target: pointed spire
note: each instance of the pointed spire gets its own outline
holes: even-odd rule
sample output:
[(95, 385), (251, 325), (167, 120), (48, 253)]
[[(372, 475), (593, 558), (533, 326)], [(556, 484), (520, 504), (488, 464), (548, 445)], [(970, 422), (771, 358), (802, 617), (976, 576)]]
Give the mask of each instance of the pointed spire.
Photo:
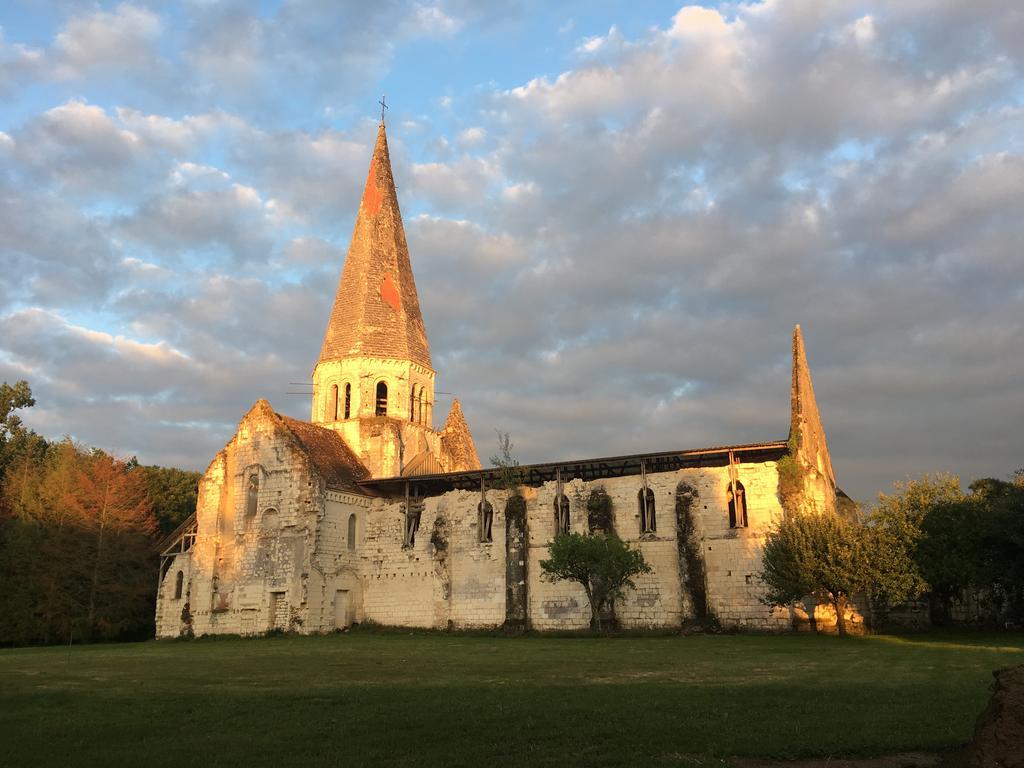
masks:
[(469, 428), (462, 411), (459, 401), (455, 398), (442, 431), (442, 452), (450, 465), (448, 471), (467, 471), (480, 469), (481, 465)]
[(827, 478), (834, 487), (835, 481), (824, 429), (816, 402), (801, 329), (798, 323), (794, 328), (792, 344), (793, 363), (792, 372), (790, 441), (796, 436), (796, 446), (797, 452), (806, 464), (815, 469)]
[(413, 361), (432, 370), (428, 341), (420, 309), (390, 162), (385, 126), (381, 120), (364, 191), (320, 355), (320, 362), (361, 355)]

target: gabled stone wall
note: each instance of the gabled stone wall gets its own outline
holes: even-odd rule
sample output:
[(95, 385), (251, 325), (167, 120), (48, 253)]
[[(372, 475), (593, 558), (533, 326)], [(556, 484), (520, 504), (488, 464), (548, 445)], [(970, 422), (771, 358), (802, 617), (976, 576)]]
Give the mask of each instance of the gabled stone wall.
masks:
[[(306, 589), (318, 518), (323, 510), (323, 488), (304, 453), (266, 404), (257, 404), (242, 421), (234, 438), (215, 458), (201, 480), (197, 508), (197, 536), (188, 557), (187, 593), (193, 631), (197, 634), (218, 633), (258, 633), (274, 628), (274, 616), (285, 616), (281, 629), (303, 628), (306, 620)], [(177, 636), (181, 631), (180, 616), (183, 605), (173, 605), (173, 573), (167, 572), (158, 593), (157, 636)], [(248, 482), (254, 476), (259, 479), (254, 514), (247, 513)], [(186, 558), (177, 556), (174, 566)]]
[[(513, 626), (545, 630), (583, 629), (589, 625), (589, 609), (583, 589), (573, 583), (545, 581), (540, 564), (556, 531), (555, 482), (520, 489), (526, 509), (511, 548), (506, 540), (508, 491), (486, 490), (493, 512), (491, 541), (481, 541), (480, 491), (452, 491), (424, 499), (415, 541), (406, 545), (405, 498), (378, 498), (327, 489), (293, 436), (268, 408), (255, 407), (243, 420), (235, 437), (212, 462), (201, 483), (197, 514), (198, 533), (192, 551), (174, 558), (161, 585), (157, 610), (158, 636), (177, 636), (187, 629), (181, 613), (187, 600), (192, 632), (254, 634), (276, 629), (307, 633), (339, 630), (354, 622), (438, 628), (490, 628), (502, 626), (509, 616), (509, 594), (514, 596)], [(777, 466), (774, 462), (738, 463), (736, 476), (746, 489), (748, 527), (730, 528), (727, 494), (730, 478), (727, 464), (646, 475), (653, 496), (656, 531), (640, 532), (640, 476), (629, 476), (589, 482), (567, 478), (562, 488), (570, 504), (570, 530), (588, 532), (587, 497), (598, 488), (611, 500), (611, 526), (620, 537), (641, 550), (652, 569), (614, 605), (615, 620), (626, 628), (673, 628), (695, 617), (695, 604), (706, 604), (708, 613), (724, 625), (783, 630), (791, 625), (789, 611), (771, 611), (758, 601), (762, 591), (757, 577), (765, 534), (783, 512), (779, 503)], [(692, 524), (686, 543), (678, 541), (677, 497), (680, 487), (687, 489)], [(247, 482), (254, 475), (260, 483), (254, 515), (247, 507)], [(172, 598), (177, 570), (187, 574), (183, 598)], [(687, 545), (696, 561), (687, 562)]]

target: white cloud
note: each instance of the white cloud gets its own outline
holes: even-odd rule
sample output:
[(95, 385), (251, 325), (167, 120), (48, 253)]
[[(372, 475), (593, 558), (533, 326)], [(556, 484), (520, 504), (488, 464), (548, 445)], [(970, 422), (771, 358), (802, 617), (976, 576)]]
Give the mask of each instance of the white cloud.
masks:
[(97, 10), (72, 17), (57, 35), (53, 45), (53, 64), (57, 77), (67, 78), (80, 77), (100, 71), (151, 68), (156, 61), (155, 46), (163, 28), (160, 18), (148, 9), (122, 2), (112, 11)]
[(623, 40), (621, 33), (617, 27), (613, 25), (605, 36), (594, 36), (586, 38), (576, 47), (575, 52), (580, 55), (589, 56), (612, 49), (621, 47)]
[(474, 126), (464, 130), (459, 134), (458, 139), (459, 144), (464, 147), (471, 147), (479, 145), (486, 139), (487, 133), (485, 129), (479, 126)]
[(39, 77), (43, 70), (45, 55), (41, 49), (36, 48), (19, 43), (8, 43), (5, 38), (4, 31), (0, 26), (0, 94), (5, 94), (13, 92), (21, 81), (28, 80), (33, 80)]
[(493, 160), (464, 156), (450, 163), (415, 163), (408, 169), (411, 173), (411, 186), (416, 193), (430, 201), (438, 210), (447, 210), (453, 207), (469, 205), (485, 199), (491, 186), (500, 180), (501, 172)]
[(439, 6), (415, 5), (413, 11), (408, 33), (413, 36), (440, 36), (447, 37), (455, 34), (463, 25), (460, 20), (447, 14)]
[[(842, 484), (862, 498), (905, 472), (946, 468), (1000, 474), (1024, 451), (1019, 430), (1004, 415), (1024, 410), (1024, 372), (1014, 344), (1022, 327), (1019, 192), (1024, 185), (1024, 112), (1019, 105), (1023, 22), (1004, 1), (911, 0), (895, 4), (774, 0), (709, 8), (690, 6), (627, 39), (625, 18), (605, 21), (608, 34), (581, 42), (577, 33), (551, 38), (566, 71), (544, 75), (507, 60), (500, 76), (482, 66), (478, 82), (504, 84), (423, 92), (440, 114), (426, 119), (396, 110), (389, 127), (393, 163), (435, 361), (448, 391), (457, 391), (485, 456), (492, 427), (510, 430), (525, 461), (786, 436), (789, 332), (797, 320), (804, 324), (819, 397)], [(306, 403), (282, 400), (288, 382), (307, 375), (318, 349), (365, 175), (377, 121), (355, 119), (350, 96), (380, 82), (405, 42), (431, 36), (463, 54), (463, 35), (477, 35), (485, 12), (470, 2), (350, 4), (291, 0), (257, 12), (242, 3), (189, 4), (181, 27), (155, 6), (79, 11), (59, 44), (38, 49), (0, 42), (0, 87), (12, 92), (63, 60), (64, 87), (92, 96), (94, 83), (117, 93), (117, 109), (59, 95), (46, 110), (0, 132), (0, 221), (8, 279), (0, 282), (0, 374), (37, 377), (46, 428), (162, 460), (201, 462), (226, 439), (234, 420), (260, 395), (302, 417)], [(104, 34), (136, 65), (114, 70), (96, 44)], [(499, 35), (530, 28), (516, 9), (504, 9)], [(309, 104), (308, 119), (279, 111)]]

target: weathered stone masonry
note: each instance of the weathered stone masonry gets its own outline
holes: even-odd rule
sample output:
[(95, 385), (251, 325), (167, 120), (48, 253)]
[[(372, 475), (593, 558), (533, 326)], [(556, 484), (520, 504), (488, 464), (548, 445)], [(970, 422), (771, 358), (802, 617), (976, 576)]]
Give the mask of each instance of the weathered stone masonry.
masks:
[[(310, 423), (279, 415), (262, 399), (244, 416), (234, 437), (212, 461), (202, 479), (196, 513), (164, 544), (156, 613), (157, 635), (332, 631), (359, 622), (438, 628), (505, 627), (511, 631), (586, 628), (590, 612), (581, 587), (543, 580), (540, 564), (559, 526), (585, 533), (596, 521), (641, 550), (652, 569), (614, 607), (614, 617), (623, 627), (662, 628), (715, 619), (725, 625), (784, 630), (801, 616), (763, 606), (757, 577), (765, 535), (787, 506), (823, 513), (835, 512), (835, 481), (799, 327), (794, 331), (790, 440), (523, 466), (514, 490), (502, 470), (483, 470), (458, 400), (440, 430), (433, 427), (435, 371), (419, 306), (382, 123), (320, 356), (314, 369)], [(609, 519), (596, 520), (588, 499), (610, 501)]]

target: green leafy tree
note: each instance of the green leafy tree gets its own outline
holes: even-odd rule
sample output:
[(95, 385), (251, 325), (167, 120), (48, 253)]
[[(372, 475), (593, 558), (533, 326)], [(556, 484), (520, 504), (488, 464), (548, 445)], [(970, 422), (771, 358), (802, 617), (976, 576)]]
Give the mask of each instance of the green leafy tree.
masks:
[(768, 589), (762, 601), (770, 605), (784, 606), (810, 595), (830, 602), (835, 610), (839, 635), (847, 635), (845, 613), (849, 597), (866, 587), (862, 526), (838, 516), (821, 514), (792, 514), (787, 516), (769, 533), (764, 548), (761, 579)]
[(607, 603), (621, 596), (626, 588), (635, 588), (634, 576), (651, 572), (651, 568), (646, 562), (641, 551), (632, 549), (616, 535), (608, 533), (589, 535), (571, 533), (557, 535), (549, 545), (549, 558), (539, 562), (543, 573), (542, 577), (551, 582), (566, 580), (576, 582), (582, 586), (587, 596), (591, 611), (591, 629), (601, 631), (600, 613)]
[(201, 476), (199, 472), (156, 466), (138, 466), (135, 471), (139, 472), (144, 481), (160, 533), (165, 535), (171, 532), (195, 512), (198, 493), (198, 486)]
[(981, 551), (978, 573), (978, 586), (991, 588), (992, 596), (998, 600), (1005, 600), (1009, 617), (1016, 621), (1024, 621), (1024, 485), (1018, 472), (1010, 483), (990, 478), (974, 481), (970, 487), (972, 500), (980, 507), (982, 520)]
[(878, 503), (866, 518), (865, 542), (866, 592), (874, 609), (883, 612), (889, 605), (915, 598), (929, 592), (933, 615), (937, 613), (934, 597), (922, 571), (918, 555), (924, 520), (937, 506), (958, 503), (964, 499), (959, 478), (952, 474), (939, 473), (897, 483), (893, 494), (880, 494)]
[(5, 382), (0, 385), (0, 481), (9, 468), (20, 456), (27, 454), (38, 461), (45, 450), (45, 440), (32, 431), (25, 427), (19, 415), (14, 412), (36, 405), (27, 381), (21, 380), (12, 385)]
[(931, 621), (940, 626), (948, 623), (953, 600), (967, 590), (979, 584), (979, 578), (984, 558), (984, 536), (986, 509), (979, 499), (967, 497), (956, 501), (944, 501), (933, 506), (922, 519), (914, 559), (931, 592)]
[(892, 525), (900, 525), (912, 536), (918, 535), (921, 523), (930, 510), (942, 503), (961, 501), (964, 497), (958, 476), (946, 473), (938, 473), (934, 475), (923, 474), (920, 479), (909, 479), (895, 484), (895, 494), (879, 494), (879, 501), (872, 514), (875, 519), (891, 521)]
[(864, 518), (861, 534), (863, 544), (864, 592), (868, 598), (872, 614), (884, 616), (889, 606), (917, 598), (929, 588), (914, 557), (920, 536), (920, 529), (916, 518), (901, 514), (886, 514), (874, 510)]

